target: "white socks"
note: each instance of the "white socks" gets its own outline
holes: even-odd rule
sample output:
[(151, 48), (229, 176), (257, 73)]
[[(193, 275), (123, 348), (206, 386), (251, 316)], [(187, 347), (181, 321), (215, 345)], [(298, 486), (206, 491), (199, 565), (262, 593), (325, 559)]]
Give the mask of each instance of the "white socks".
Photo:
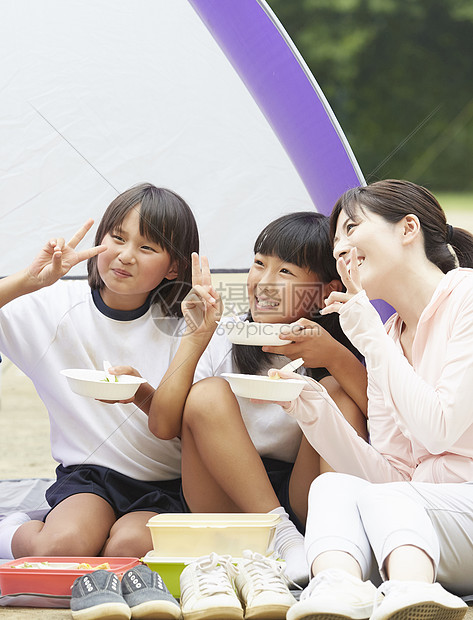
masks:
[(309, 568), (304, 547), (304, 538), (293, 523), (290, 521), (289, 516), (283, 507), (279, 507), (272, 510), (269, 514), (278, 514), (281, 518), (280, 523), (276, 526), (275, 541), (275, 551), (280, 559), (285, 560), (286, 564), (285, 572), (288, 578), (297, 584), (303, 586), (307, 585), (309, 578)]
[(13, 556), (11, 546), (13, 536), (19, 527), (23, 524), (31, 520), (27, 514), (22, 512), (16, 512), (11, 514), (10, 514), (1, 521), (0, 522), (0, 558), (5, 559), (13, 559)]

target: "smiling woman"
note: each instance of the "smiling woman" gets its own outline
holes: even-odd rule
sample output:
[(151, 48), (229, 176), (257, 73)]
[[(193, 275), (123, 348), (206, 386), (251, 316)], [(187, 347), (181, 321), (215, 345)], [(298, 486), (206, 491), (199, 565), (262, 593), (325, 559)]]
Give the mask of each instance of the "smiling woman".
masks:
[[(467, 605), (450, 591), (461, 596), (473, 593), (473, 486), (473, 409), (471, 403), (471, 385), (473, 381), (473, 269), (473, 245), (473, 235), (448, 225), (444, 213), (434, 196), (427, 189), (406, 181), (388, 180), (347, 191), (335, 205), (331, 218), (334, 253), (346, 292), (331, 292), (321, 314), (339, 313), (342, 327), (355, 346), (364, 354), (368, 373), (368, 413), (370, 444), (361, 442), (340, 414), (335, 416), (336, 404), (319, 384), (308, 381), (297, 399), (284, 409), (298, 420), (308, 440), (338, 473), (325, 474), (313, 482), (310, 494), (306, 541), (313, 578), (304, 597), (288, 611), (287, 620), (330, 617), (361, 618), (380, 620), (402, 616), (409, 619), (434, 610), (437, 618), (462, 619)], [(398, 311), (384, 325), (368, 299), (380, 296)], [(377, 568), (385, 581), (378, 592), (369, 579)], [(372, 550), (378, 567), (371, 566)]]

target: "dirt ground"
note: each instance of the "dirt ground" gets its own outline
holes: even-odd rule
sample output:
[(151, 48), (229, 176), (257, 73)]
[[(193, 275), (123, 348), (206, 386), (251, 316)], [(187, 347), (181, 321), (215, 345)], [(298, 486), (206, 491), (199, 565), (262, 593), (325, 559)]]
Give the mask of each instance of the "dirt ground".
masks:
[[(71, 614), (70, 610), (35, 609), (27, 608), (0, 608), (0, 620), (11, 618), (13, 620), (71, 620)], [(463, 620), (473, 620), (473, 608), (469, 607)]]
[[(70, 609), (44, 609), (34, 608), (0, 607), (0, 620), (12, 619), (13, 620), (71, 620), (72, 617)], [(473, 614), (472, 617), (467, 620), (473, 620)]]
[(55, 463), (50, 454), (49, 429), (49, 422), (46, 409), (37, 395), (32, 383), (21, 371), (4, 357), (1, 368), (0, 413), (0, 478), (5, 479), (14, 478), (47, 477), (54, 477)]

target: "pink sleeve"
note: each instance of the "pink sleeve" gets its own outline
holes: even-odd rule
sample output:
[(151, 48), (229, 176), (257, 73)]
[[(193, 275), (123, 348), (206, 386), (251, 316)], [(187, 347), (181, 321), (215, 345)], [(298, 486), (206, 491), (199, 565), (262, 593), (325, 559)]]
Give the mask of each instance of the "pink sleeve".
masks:
[[(473, 302), (467, 295), (459, 307), (455, 309), (456, 315), (445, 353), (438, 362), (441, 367), (439, 379), (432, 385), (422, 378), (414, 369), (384, 329), (378, 314), (369, 301), (365, 292), (361, 291), (344, 305), (340, 313), (340, 323), (345, 333), (365, 357), (368, 374), (375, 380), (399, 427), (407, 438), (414, 438), (433, 454), (440, 454), (449, 450), (473, 423), (473, 411), (471, 407), (471, 388), (473, 380)], [(431, 338), (437, 337), (432, 333)]]
[(342, 414), (335, 403), (321, 385), (308, 377), (307, 383), (298, 399), (290, 403), (285, 407), (286, 413), (297, 420), (308, 441), (336, 472), (351, 474), (373, 482), (384, 482), (410, 479), (412, 473), (410, 467), (402, 463), (392, 463), (384, 456), (358, 435)]

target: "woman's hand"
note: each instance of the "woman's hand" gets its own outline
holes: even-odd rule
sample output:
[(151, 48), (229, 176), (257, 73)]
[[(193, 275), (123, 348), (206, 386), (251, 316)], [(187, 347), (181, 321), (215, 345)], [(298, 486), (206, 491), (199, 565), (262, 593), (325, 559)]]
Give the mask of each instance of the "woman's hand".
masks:
[[(272, 368), (268, 372), (268, 376), (276, 381), (288, 379), (301, 379), (301, 375), (290, 371), (283, 371)], [(262, 404), (267, 404), (269, 403), (276, 404), (282, 407), (289, 407), (291, 401), (284, 401), (253, 399), (253, 398), (249, 400), (253, 403)]]
[[(274, 377), (274, 381), (293, 379), (302, 380), (306, 381), (301, 393), (309, 391), (310, 392), (325, 392), (324, 388), (321, 384), (310, 378), (294, 372), (271, 368), (268, 372), (268, 377)], [(251, 402), (263, 404), (264, 403), (273, 403), (279, 405), (285, 409), (289, 408), (293, 401), (283, 401), (254, 399), (250, 399)], [(300, 394), (294, 401), (301, 397)]]
[(288, 344), (281, 346), (265, 346), (261, 349), (265, 352), (284, 355), (288, 357), (292, 360), (302, 357), (304, 360), (304, 366), (310, 368), (325, 368), (329, 366), (335, 350), (338, 349), (339, 343), (322, 327), (318, 324), (307, 319), (300, 319), (296, 322), (291, 324), (287, 330), (280, 333), (280, 339), (288, 342)]
[(33, 281), (36, 288), (40, 288), (51, 285), (69, 272), (71, 268), (79, 263), (92, 257), (106, 250), (106, 246), (101, 245), (80, 251), (75, 250), (76, 247), (93, 225), (94, 221), (90, 218), (77, 232), (66, 245), (64, 238), (51, 239), (43, 248), (27, 270), (29, 276)]
[(219, 295), (212, 286), (210, 270), (208, 260), (206, 256), (201, 256), (201, 265), (198, 253), (192, 253), (192, 289), (184, 299), (181, 305), (182, 311), (187, 324), (187, 329), (185, 335), (190, 335), (213, 334), (221, 317), (223, 304)]
[(337, 261), (337, 270), (346, 289), (346, 293), (334, 291), (329, 295), (325, 301), (326, 307), (320, 310), (320, 314), (329, 314), (335, 312), (339, 312), (343, 305), (363, 289), (359, 273), (357, 255), (357, 251), (355, 247), (350, 250), (349, 259), (349, 269), (345, 261), (341, 256)]

